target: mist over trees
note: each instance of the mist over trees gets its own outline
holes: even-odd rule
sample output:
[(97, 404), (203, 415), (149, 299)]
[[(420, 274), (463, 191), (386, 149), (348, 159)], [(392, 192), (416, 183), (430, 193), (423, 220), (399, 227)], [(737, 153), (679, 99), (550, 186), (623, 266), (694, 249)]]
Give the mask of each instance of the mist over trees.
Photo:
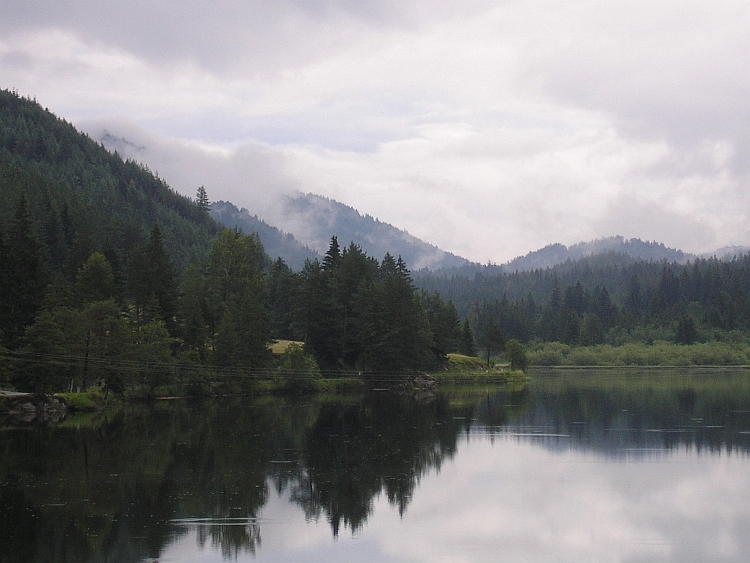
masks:
[(146, 168), (112, 154), (30, 100), (0, 91), (0, 189), (7, 204), (0, 211), (0, 343), (3, 360), (0, 382), (33, 391), (73, 389), (100, 382), (113, 391), (136, 388), (148, 394), (158, 385), (175, 382), (199, 388), (218, 378), (235, 379), (249, 384), (256, 374), (276, 369), (268, 344), (280, 338), (305, 342), (304, 353), (326, 372), (393, 373), (438, 367), (457, 341), (460, 321), (454, 309), (435, 296), (422, 296), (414, 286), (405, 260), (386, 254), (380, 262), (353, 244), (341, 250), (335, 237), (323, 260), (308, 260), (295, 272), (280, 259), (272, 263), (257, 235), (218, 227), (209, 214), (209, 193), (200, 185), (194, 200), (178, 195)]
[(198, 188), (195, 200), (178, 195), (146, 168), (111, 153), (31, 101), (6, 91), (0, 92), (0, 190), (7, 205), (0, 207), (0, 384), (36, 390), (84, 387), (98, 380), (114, 391), (137, 387), (150, 393), (159, 384), (174, 382), (200, 389), (217, 380), (249, 381), (260, 372), (278, 368), (267, 346), (278, 338), (305, 343), (282, 361), (318, 373), (392, 374), (442, 369), (450, 352), (503, 356), (520, 366), (519, 347), (554, 341), (570, 346), (666, 341), (681, 344), (711, 341), (746, 342), (750, 326), (750, 256), (730, 260), (698, 259), (685, 263), (639, 260), (622, 254), (608, 252), (529, 272), (502, 273), (490, 269), (469, 275), (420, 272), (415, 279), (402, 256), (373, 257), (354, 242), (342, 247), (334, 235), (324, 257), (304, 260), (299, 269), (268, 256), (257, 235), (219, 227), (208, 213), (209, 195), (205, 187)]

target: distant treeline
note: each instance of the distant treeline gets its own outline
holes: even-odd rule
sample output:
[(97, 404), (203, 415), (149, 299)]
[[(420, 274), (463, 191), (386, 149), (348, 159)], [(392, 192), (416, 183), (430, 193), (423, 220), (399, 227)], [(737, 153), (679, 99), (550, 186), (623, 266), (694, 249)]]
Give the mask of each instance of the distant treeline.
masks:
[[(280, 259), (272, 265), (257, 237), (223, 229), (210, 243), (206, 259), (189, 263), (180, 276), (171, 261), (158, 224), (152, 228), (145, 244), (130, 248), (128, 260), (116, 268), (102, 252), (92, 252), (72, 276), (46, 259), (49, 250), (37, 236), (26, 199), (23, 195), (7, 228), (0, 231), (0, 323), (3, 347), (0, 351), (0, 384), (30, 391), (62, 390), (99, 384), (118, 392), (138, 390), (141, 395), (151, 395), (158, 386), (181, 384), (200, 390), (222, 381), (244, 391), (268, 374), (320, 376), (320, 372), (358, 372), (368, 376), (390, 376), (437, 368), (465, 342), (471, 352), (472, 334), (462, 332), (456, 309), (436, 296), (418, 293), (405, 263), (387, 254), (380, 263), (353, 244), (341, 252), (335, 236), (323, 261), (308, 262), (302, 272), (294, 273)], [(277, 338), (305, 341), (304, 349), (292, 346), (280, 360), (273, 358), (268, 345)]]
[(506, 338), (514, 338), (526, 343), (555, 341), (571, 345), (623, 344), (629, 342), (651, 343), (658, 340), (687, 344), (699, 341), (736, 339), (746, 340), (745, 335), (750, 329), (750, 256), (741, 256), (731, 261), (699, 259), (684, 265), (675, 263), (638, 261), (621, 254), (609, 253), (543, 270), (491, 275), (478, 274), (474, 277), (423, 275), (417, 280), (420, 286), (453, 301), (461, 314), (467, 317), (480, 338), (488, 327), (495, 328)]

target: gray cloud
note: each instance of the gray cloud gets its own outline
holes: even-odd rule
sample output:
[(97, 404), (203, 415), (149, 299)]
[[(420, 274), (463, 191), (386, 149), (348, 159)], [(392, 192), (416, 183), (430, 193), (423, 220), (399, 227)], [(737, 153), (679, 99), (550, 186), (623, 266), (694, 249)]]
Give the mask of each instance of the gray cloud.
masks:
[(473, 12), (486, 2), (470, 1), (457, 8), (446, 2), (421, 0), (407, 3), (391, 0), (375, 0), (364, 2), (349, 0), (218, 0), (208, 3), (191, 0), (176, 2), (133, 0), (129, 2), (101, 2), (94, 0), (42, 1), (8, 0), (0, 7), (0, 32), (5, 34), (44, 29), (60, 29), (72, 32), (83, 41), (118, 48), (142, 58), (167, 64), (190, 59), (215, 73), (229, 70), (274, 73), (281, 69), (307, 63), (324, 54), (334, 52), (357, 40), (362, 28), (415, 28), (427, 21)]
[(76, 124), (108, 123), (114, 135), (144, 139), (142, 159), (188, 196), (203, 183), (215, 197), (250, 208), (270, 204), (274, 194), (296, 189), (333, 197), (451, 251), (476, 260), (501, 262), (553, 242), (573, 243), (611, 234), (658, 239), (690, 251), (713, 250), (709, 245), (748, 244), (750, 136), (748, 132), (750, 37), (746, 32), (750, 9), (744, 2), (639, 2), (580, 0), (572, 3), (423, 0), (406, 3), (393, 0), (256, 1), (103, 3), (82, 0), (67, 2), (6, 0), (0, 7), (0, 87), (14, 87)]

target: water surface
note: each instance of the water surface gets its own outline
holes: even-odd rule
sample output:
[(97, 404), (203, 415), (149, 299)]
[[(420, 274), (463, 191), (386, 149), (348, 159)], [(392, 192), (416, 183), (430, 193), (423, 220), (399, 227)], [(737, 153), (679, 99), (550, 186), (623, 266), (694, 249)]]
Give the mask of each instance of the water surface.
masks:
[(525, 390), (515, 392), (497, 387), (452, 388), (425, 403), (381, 393), (343, 398), (175, 401), (104, 416), (72, 417), (61, 425), (6, 429), (0, 432), (0, 561), (409, 561), (597, 561), (745, 561), (750, 549), (750, 376), (744, 371), (664, 371), (636, 372), (590, 371), (537, 374)]

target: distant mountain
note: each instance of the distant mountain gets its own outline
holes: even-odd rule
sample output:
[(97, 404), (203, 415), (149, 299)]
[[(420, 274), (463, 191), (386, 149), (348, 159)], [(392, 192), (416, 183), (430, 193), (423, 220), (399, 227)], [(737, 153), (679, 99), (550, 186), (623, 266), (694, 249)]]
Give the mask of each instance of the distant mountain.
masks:
[(720, 260), (730, 261), (734, 259), (747, 254), (750, 253), (750, 247), (746, 246), (726, 246), (709, 253), (700, 254), (702, 258), (711, 258), (715, 257)]
[(273, 259), (280, 257), (294, 270), (301, 270), (306, 260), (323, 259), (321, 254), (299, 242), (293, 235), (284, 232), (259, 219), (257, 215), (253, 215), (245, 208), (239, 209), (230, 202), (219, 201), (211, 204), (210, 213), (214, 219), (228, 228), (236, 228), (247, 234), (256, 233), (260, 239), (267, 254)]
[(513, 260), (502, 266), (503, 270), (507, 272), (526, 271), (551, 267), (569, 260), (574, 261), (586, 257), (609, 252), (619, 253), (638, 260), (676, 262), (682, 264), (695, 257), (680, 250), (669, 248), (662, 243), (643, 241), (639, 239), (625, 239), (621, 236), (615, 236), (587, 242), (580, 243), (567, 247), (561, 244), (553, 244)]
[(337, 236), (340, 246), (345, 247), (352, 241), (359, 245), (367, 254), (379, 260), (387, 253), (396, 256), (402, 256), (410, 270), (456, 268), (469, 264), (468, 260), (444, 251), (413, 236), (407, 232), (367, 215), (362, 215), (355, 209), (331, 199), (309, 193), (283, 197), (281, 212), (274, 221), (278, 227), (292, 233), (297, 240), (322, 254), (328, 249), (332, 236)]

